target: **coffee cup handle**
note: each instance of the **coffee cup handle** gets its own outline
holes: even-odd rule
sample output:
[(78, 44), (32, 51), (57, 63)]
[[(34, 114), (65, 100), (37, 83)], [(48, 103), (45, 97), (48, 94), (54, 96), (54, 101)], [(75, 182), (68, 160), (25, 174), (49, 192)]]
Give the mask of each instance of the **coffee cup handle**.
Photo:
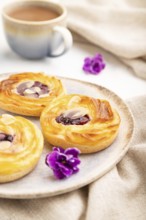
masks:
[(72, 47), (73, 41), (71, 32), (66, 28), (61, 26), (57, 26), (53, 27), (53, 32), (59, 33), (62, 37), (63, 39), (63, 44), (62, 42), (63, 46), (63, 50), (60, 52), (56, 54), (54, 53), (49, 53), (48, 56), (51, 57), (57, 57), (62, 55), (66, 52)]

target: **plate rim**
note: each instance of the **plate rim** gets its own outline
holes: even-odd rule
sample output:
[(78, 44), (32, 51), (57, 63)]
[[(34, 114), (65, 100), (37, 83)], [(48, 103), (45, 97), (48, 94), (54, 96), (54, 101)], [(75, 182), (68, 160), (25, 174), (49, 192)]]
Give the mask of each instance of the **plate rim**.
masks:
[[(8, 194), (0, 192), (0, 198), (17, 199), (36, 199), (50, 197), (67, 193), (81, 188), (99, 179), (106, 174), (116, 166), (121, 160), (124, 156), (128, 150), (133, 139), (133, 138), (135, 131), (135, 126), (133, 114), (130, 108), (129, 107), (121, 97), (111, 90), (99, 84), (97, 84), (81, 80), (68, 77), (64, 77), (56, 75), (47, 74), (46, 72), (43, 73), (49, 76), (54, 76), (62, 80), (70, 80), (76, 82), (82, 83), (85, 85), (93, 87), (97, 87), (101, 90), (103, 90), (109, 92), (118, 101), (120, 101), (126, 110), (127, 114), (128, 113), (130, 120), (130, 136), (128, 136), (129, 140), (128, 142), (121, 151), (117, 158), (112, 160), (110, 166), (109, 164), (105, 166), (104, 167), (101, 172), (96, 174), (93, 172), (91, 173), (91, 177), (85, 180), (84, 179), (77, 184), (79, 185), (74, 185), (64, 189), (53, 192), (49, 192), (47, 193), (46, 191), (34, 192), (33, 190), (33, 193), (29, 192), (30, 193), (10, 193)], [(12, 74), (17, 74), (21, 72), (13, 72), (11, 73), (0, 73), (0, 78), (4, 76), (8, 76)], [(8, 183), (1, 183), (0, 185), (3, 184), (10, 184)], [(27, 175), (23, 177), (27, 179)]]

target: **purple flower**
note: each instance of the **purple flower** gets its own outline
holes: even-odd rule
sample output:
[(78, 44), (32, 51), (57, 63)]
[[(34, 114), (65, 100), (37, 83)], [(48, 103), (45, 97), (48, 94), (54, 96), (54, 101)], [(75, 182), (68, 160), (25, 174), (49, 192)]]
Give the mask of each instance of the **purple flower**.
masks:
[(103, 59), (103, 56), (101, 54), (97, 54), (93, 57), (86, 57), (84, 60), (83, 70), (88, 73), (90, 73), (96, 75), (100, 73), (105, 67), (105, 63)]
[(79, 160), (78, 156), (80, 152), (77, 148), (68, 148), (65, 150), (60, 147), (53, 147), (53, 151), (47, 154), (46, 159), (45, 161), (47, 166), (48, 166), (52, 169), (54, 174), (57, 179), (62, 179), (70, 176), (73, 174), (77, 173), (79, 170), (78, 165), (80, 164), (80, 160)]

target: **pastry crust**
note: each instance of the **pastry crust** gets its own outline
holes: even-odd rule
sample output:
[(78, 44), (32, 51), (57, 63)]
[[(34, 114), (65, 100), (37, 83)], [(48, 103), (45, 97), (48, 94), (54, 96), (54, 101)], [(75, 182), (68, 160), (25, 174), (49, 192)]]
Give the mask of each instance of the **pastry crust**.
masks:
[[(22, 177), (32, 171), (37, 164), (42, 153), (43, 148), (44, 144), (43, 136), (41, 132), (38, 128), (38, 127), (28, 120), (22, 117), (18, 116), (15, 117), (10, 115), (4, 114), (0, 117), (0, 133), (3, 134), (8, 134), (12, 136), (13, 137), (13, 141), (12, 142), (4, 141), (0, 141), (0, 183), (3, 183), (13, 181), (18, 179)], [(8, 145), (6, 144), (9, 143)]]
[[(104, 149), (111, 145), (115, 139), (117, 135), (120, 124), (120, 117), (118, 113), (113, 109), (108, 101), (93, 98), (82, 95), (74, 94), (66, 95), (60, 98), (53, 102), (43, 110), (40, 120), (44, 136), (52, 145), (59, 146), (63, 147), (65, 149), (69, 147), (77, 147), (83, 153), (90, 153), (99, 151)], [(82, 125), (65, 125), (56, 121), (56, 118), (60, 115), (67, 114), (63, 112), (73, 111), (77, 111), (79, 109), (78, 115), (87, 114), (90, 119), (86, 124)]]
[[(44, 108), (48, 103), (49, 102), (57, 97), (64, 95), (66, 93), (64, 88), (60, 80), (53, 76), (49, 76), (45, 75), (42, 73), (36, 73), (26, 72), (28, 73), (23, 73), (11, 75), (9, 78), (4, 80), (0, 82), (0, 108), (1, 108), (10, 112), (16, 113), (21, 115), (32, 116), (40, 116), (41, 113)], [(39, 98), (35, 98), (26, 96), (23, 96), (17, 93), (17, 87), (21, 84), (29, 81), (33, 82), (37, 81), (48, 86), (49, 92), (49, 93), (44, 96), (40, 96)]]

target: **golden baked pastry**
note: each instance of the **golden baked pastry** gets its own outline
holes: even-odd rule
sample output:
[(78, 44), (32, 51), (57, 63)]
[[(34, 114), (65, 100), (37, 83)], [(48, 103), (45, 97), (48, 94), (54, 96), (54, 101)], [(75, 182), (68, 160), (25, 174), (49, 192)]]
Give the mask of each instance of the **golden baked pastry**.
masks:
[(14, 117), (8, 114), (3, 114), (0, 118), (0, 183), (8, 182), (13, 181), (17, 179), (22, 177), (32, 171), (32, 170), (36, 165), (37, 164), (42, 152), (43, 148), (43, 136), (41, 132), (33, 123), (26, 119), (22, 117), (18, 116)]
[(40, 116), (41, 113), (44, 108), (48, 103), (51, 100), (57, 97), (61, 96), (65, 94), (65, 90), (60, 80), (53, 76), (49, 76), (45, 75), (42, 73), (33, 73), (29, 72), (31, 73), (23, 73), (11, 75), (10, 77), (0, 82), (0, 108), (15, 113), (28, 116)]
[(113, 109), (108, 101), (93, 98), (82, 95), (74, 94), (66, 95), (57, 99), (44, 109), (41, 115), (40, 120), (44, 136), (52, 145), (59, 146), (63, 148), (72, 147), (77, 147), (83, 153), (89, 153), (96, 152), (105, 148), (106, 148), (113, 142), (117, 135), (120, 122), (120, 118), (118, 113)]

